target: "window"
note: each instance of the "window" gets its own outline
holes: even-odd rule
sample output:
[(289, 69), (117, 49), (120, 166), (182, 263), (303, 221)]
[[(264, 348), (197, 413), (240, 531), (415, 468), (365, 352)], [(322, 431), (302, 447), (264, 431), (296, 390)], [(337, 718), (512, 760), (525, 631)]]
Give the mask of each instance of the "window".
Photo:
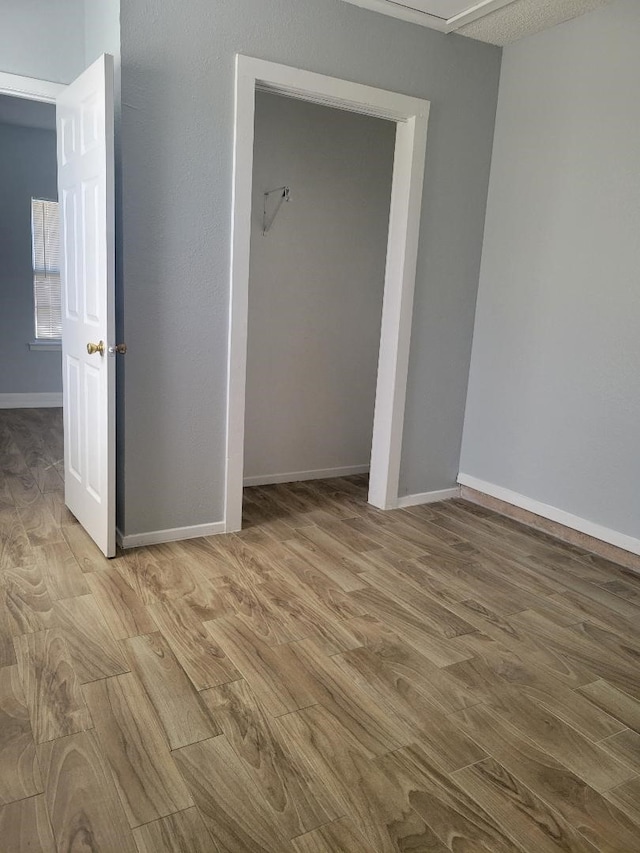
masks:
[(59, 221), (58, 202), (32, 198), (32, 239), (35, 317), (35, 340), (58, 341), (62, 338)]

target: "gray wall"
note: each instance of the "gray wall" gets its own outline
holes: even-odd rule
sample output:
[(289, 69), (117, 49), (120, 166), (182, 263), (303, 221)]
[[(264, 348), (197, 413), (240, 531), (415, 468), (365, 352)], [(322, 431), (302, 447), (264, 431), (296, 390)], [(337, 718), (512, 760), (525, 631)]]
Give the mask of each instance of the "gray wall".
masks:
[[(264, 93), (257, 93), (250, 287), (246, 409), (245, 476), (265, 476), (369, 464), (371, 447), (396, 125), (392, 123)], [(264, 191), (289, 184), (293, 200), (282, 206), (271, 231), (263, 237)], [(273, 194), (270, 205), (275, 206), (278, 196)]]
[(69, 82), (81, 73), (85, 65), (84, 32), (84, 0), (2, 0), (0, 7), (0, 71), (65, 83)]
[(62, 388), (61, 357), (59, 352), (29, 351), (28, 343), (35, 339), (34, 320), (33, 276), (31, 241), (31, 197), (57, 199), (56, 132), (5, 124), (0, 125), (0, 394), (11, 393), (61, 392)]
[(636, 0), (624, 0), (505, 49), (502, 74), (461, 471), (629, 535), (640, 536), (640, 384), (637, 377), (640, 361), (640, 167), (640, 102), (637, 89), (640, 78), (640, 5)]
[(120, 524), (126, 534), (218, 521), (223, 517), (233, 122), (234, 54), (239, 52), (432, 100), (401, 479), (402, 494), (453, 486), (457, 477), (501, 53), (498, 48), (398, 21), (337, 0), (237, 0), (165, 2), (153, 8), (139, 0), (122, 0), (123, 132), (125, 331), (130, 350), (126, 357), (124, 482), (127, 508)]
[(119, 0), (84, 0), (84, 60), (87, 67), (103, 53), (109, 53), (118, 58), (120, 49)]

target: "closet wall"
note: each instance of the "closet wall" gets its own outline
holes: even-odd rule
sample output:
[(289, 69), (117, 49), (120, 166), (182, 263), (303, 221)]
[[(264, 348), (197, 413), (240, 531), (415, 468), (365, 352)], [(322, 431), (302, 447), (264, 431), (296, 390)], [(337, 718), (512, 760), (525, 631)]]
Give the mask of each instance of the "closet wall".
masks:
[[(371, 448), (395, 135), (393, 123), (264, 93), (257, 94), (246, 407), (245, 482), (283, 481), (321, 473), (326, 476), (368, 466)], [(287, 184), (291, 189), (291, 202), (283, 204), (268, 235), (263, 235), (264, 192)], [(275, 193), (270, 200), (269, 212), (278, 201)]]

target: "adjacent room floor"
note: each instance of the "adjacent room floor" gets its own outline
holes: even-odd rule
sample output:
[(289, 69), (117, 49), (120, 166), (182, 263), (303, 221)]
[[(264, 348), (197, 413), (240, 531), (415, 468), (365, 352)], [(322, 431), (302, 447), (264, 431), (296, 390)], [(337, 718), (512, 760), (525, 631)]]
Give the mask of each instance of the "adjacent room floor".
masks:
[(386, 853), (390, 851), (610, 851), (640, 851), (640, 576), (461, 500), (383, 514), (367, 505), (365, 477), (247, 489), (246, 529), (240, 534), (134, 550), (109, 561), (103, 558), (63, 506), (60, 413), (56, 410), (0, 411), (0, 850), (5, 851), (224, 851), (230, 853)]

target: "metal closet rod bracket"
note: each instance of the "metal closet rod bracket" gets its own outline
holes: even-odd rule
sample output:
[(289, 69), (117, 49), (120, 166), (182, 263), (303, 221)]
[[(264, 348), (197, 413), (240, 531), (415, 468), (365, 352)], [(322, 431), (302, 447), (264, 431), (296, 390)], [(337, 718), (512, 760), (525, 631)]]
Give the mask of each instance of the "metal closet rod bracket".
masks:
[[(267, 234), (273, 225), (283, 203), (290, 201), (290, 187), (284, 186), (265, 192), (264, 195), (263, 222), (263, 235)], [(277, 204), (273, 212), (269, 217), (268, 210), (268, 204), (270, 196), (276, 193), (280, 193)]]

